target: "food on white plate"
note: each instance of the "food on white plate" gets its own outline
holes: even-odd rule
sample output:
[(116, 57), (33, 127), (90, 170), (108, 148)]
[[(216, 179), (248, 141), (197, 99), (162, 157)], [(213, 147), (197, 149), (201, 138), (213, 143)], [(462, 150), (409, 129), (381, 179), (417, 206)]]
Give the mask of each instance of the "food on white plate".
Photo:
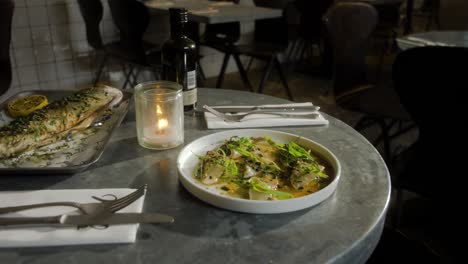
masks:
[(108, 109), (119, 103), (123, 97), (123, 93), (118, 89), (106, 86), (99, 86), (82, 90), (61, 100), (53, 102), (41, 109), (35, 111), (26, 116), (20, 117), (12, 121), (8, 124), (0, 128), (0, 159), (9, 158), (33, 149), (56, 142), (66, 137), (70, 131), (84, 129), (90, 126), (93, 122), (97, 118)]
[(215, 186), (230, 196), (254, 200), (280, 200), (304, 196), (316, 192), (329, 184), (333, 179), (332, 167), (321, 158), (292, 141), (285, 144), (278, 143), (267, 136), (254, 138), (234, 136), (228, 139), (220, 146), (207, 152), (205, 156), (199, 156), (199, 162), (193, 176), (204, 185)]

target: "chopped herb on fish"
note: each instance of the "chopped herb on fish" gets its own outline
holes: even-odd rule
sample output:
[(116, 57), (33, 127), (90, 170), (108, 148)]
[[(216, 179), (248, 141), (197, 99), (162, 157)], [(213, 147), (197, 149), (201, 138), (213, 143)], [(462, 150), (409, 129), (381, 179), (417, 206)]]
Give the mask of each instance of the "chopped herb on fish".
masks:
[(37, 110), (26, 116), (17, 118), (6, 125), (0, 128), (0, 159), (11, 158), (33, 149), (56, 142), (64, 138), (73, 130), (79, 130), (84, 129), (91, 125), (93, 120), (103, 113), (113, 104), (122, 98), (122, 92), (114, 88), (102, 86), (98, 88), (91, 88), (80, 91), (73, 95), (66, 97), (61, 100), (53, 102), (41, 109)]

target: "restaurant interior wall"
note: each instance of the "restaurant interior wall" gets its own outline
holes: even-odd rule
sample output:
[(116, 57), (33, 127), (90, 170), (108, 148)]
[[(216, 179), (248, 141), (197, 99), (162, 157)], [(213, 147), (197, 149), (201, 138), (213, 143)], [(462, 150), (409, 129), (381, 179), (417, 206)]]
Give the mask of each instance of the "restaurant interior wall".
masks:
[[(10, 49), (10, 53), (12, 64), (13, 80), (10, 89), (0, 99), (4, 99), (21, 91), (42, 89), (57, 90), (78, 89), (91, 83), (96, 72), (97, 62), (94, 51), (87, 43), (84, 23), (76, 0), (15, 0), (15, 7), (12, 28), (12, 41)], [(167, 17), (161, 16), (153, 16), (145, 36), (146, 40), (161, 43), (169, 37), (169, 25)], [(203, 69), (208, 77), (218, 75), (222, 62), (222, 54), (210, 48), (202, 47), (201, 52), (203, 56), (201, 60)], [(106, 0), (102, 0), (104, 5), (104, 17), (101, 23), (101, 31), (104, 42), (115, 40), (119, 37), (117, 29), (113, 23)], [(115, 86), (120, 87), (124, 79), (121, 68), (116, 64), (108, 69), (101, 80), (106, 81)], [(253, 38), (254, 22), (241, 24), (242, 35), (241, 42), (246, 42)], [(151, 80), (153, 75), (149, 73), (143, 73), (140, 81)], [(228, 68), (228, 72), (238, 71), (232, 60)], [(248, 0), (245, 4), (252, 4)]]

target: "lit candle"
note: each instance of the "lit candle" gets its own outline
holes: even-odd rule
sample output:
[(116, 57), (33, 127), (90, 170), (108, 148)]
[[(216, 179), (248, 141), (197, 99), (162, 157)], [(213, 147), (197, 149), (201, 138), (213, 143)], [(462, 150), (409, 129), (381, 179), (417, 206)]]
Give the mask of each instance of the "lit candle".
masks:
[(141, 146), (152, 149), (165, 149), (175, 147), (183, 143), (184, 134), (183, 127), (183, 103), (180, 88), (174, 89), (170, 88), (175, 84), (168, 82), (156, 82), (143, 84), (136, 86), (136, 101), (137, 127), (138, 140)]
[(173, 136), (170, 132), (170, 128), (168, 120), (166, 117), (165, 113), (163, 113), (162, 108), (158, 103), (156, 106), (156, 110), (154, 113), (154, 121), (147, 122), (147, 127), (145, 127), (145, 137), (150, 141), (157, 144), (164, 144), (165, 142), (169, 142), (173, 140)]

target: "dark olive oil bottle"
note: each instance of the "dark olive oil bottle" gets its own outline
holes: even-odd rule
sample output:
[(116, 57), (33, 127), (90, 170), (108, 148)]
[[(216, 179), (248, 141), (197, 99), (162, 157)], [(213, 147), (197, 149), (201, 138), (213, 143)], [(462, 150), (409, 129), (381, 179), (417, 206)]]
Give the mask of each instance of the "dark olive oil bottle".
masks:
[(179, 83), (183, 88), (184, 111), (192, 111), (196, 106), (197, 100), (196, 65), (197, 51), (195, 42), (190, 39), (186, 36), (185, 29), (188, 19), (188, 14), (186, 9), (182, 8), (170, 8), (169, 11), (170, 15), (171, 35), (170, 39), (163, 44), (162, 51), (162, 76), (164, 80), (173, 81)]

